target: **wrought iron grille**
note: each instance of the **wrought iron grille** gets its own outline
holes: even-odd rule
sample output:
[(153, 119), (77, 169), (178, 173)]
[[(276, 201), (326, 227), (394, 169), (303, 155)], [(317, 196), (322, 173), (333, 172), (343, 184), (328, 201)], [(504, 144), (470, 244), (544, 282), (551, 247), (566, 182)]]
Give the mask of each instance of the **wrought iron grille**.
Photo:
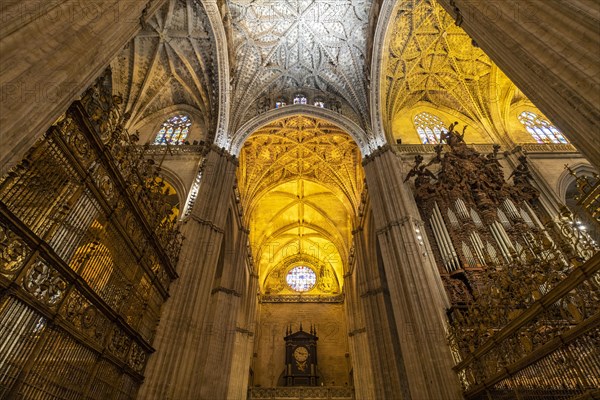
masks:
[(181, 239), (161, 189), (157, 168), (134, 146), (135, 138), (122, 129), (122, 119), (118, 111), (118, 98), (112, 98), (104, 76), (50, 128), (14, 169), (0, 179), (0, 398), (135, 399), (149, 355), (162, 304), (168, 296), (169, 283), (176, 277), (175, 270)]

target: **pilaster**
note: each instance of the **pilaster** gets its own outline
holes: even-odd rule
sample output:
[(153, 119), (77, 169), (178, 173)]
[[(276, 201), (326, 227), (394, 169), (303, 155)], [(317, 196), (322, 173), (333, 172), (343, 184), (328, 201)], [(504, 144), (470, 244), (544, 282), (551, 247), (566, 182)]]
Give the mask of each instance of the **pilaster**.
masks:
[[(356, 336), (359, 342), (367, 343), (368, 354), (364, 354), (367, 364), (371, 366), (370, 377), (362, 377), (367, 379), (372, 378), (372, 382), (366, 382), (368, 387), (358, 389), (357, 398), (409, 399), (407, 377), (400, 346), (385, 276), (381, 274), (376, 248), (377, 244), (375, 236), (362, 231), (354, 233), (354, 241), (356, 248), (357, 266), (356, 273), (356, 301), (360, 304), (364, 318), (364, 325), (351, 333)], [(358, 397), (359, 393), (366, 393), (367, 397)], [(363, 348), (358, 348), (359, 354), (363, 355)]]
[(411, 399), (461, 399), (457, 376), (452, 372), (453, 361), (445, 337), (445, 309), (447, 302), (442, 284), (424, 236), (416, 231), (422, 224), (414, 199), (408, 187), (403, 183), (402, 166), (399, 158), (387, 146), (379, 149), (363, 162), (369, 191), (381, 261), (387, 285), (364, 294), (366, 299), (388, 296), (395, 324), (406, 382)]
[[(348, 328), (348, 338), (353, 371), (353, 382), (355, 390), (355, 397), (358, 399), (365, 399), (376, 398), (376, 391), (374, 379), (374, 373), (371, 358), (372, 353), (368, 339), (366, 330), (366, 324), (362, 305), (358, 290), (357, 268), (365, 268), (365, 266), (359, 264), (359, 257), (355, 256), (349, 262), (349, 272), (344, 275), (345, 308)], [(358, 235), (362, 235), (362, 229), (357, 229), (354, 233), (355, 238), (354, 243), (355, 249), (361, 245), (356, 237)]]
[(233, 188), (236, 166), (235, 158), (224, 151), (213, 146), (208, 151), (197, 197), (193, 208), (183, 228), (185, 239), (178, 266), (179, 279), (171, 285), (172, 297), (165, 303), (154, 343), (156, 352), (149, 360), (145, 375), (146, 379), (140, 390), (139, 398), (148, 399), (196, 399), (191, 391), (198, 390), (200, 383), (194, 374), (198, 365), (204, 365), (206, 356), (200, 350), (205, 339), (202, 328), (207, 314), (225, 228), (229, 201)]
[(248, 379), (246, 370), (237, 375), (233, 373), (238, 364), (245, 359), (249, 361), (251, 354), (243, 349), (243, 345), (254, 333), (248, 329), (247, 322), (243, 314), (245, 304), (249, 297), (255, 298), (249, 279), (247, 266), (248, 256), (246, 244), (248, 239), (248, 230), (240, 226), (237, 232), (232, 232), (233, 222), (228, 226), (224, 244), (225, 248), (223, 255), (223, 269), (220, 279), (215, 279), (215, 286), (211, 292), (211, 308), (209, 315), (204, 324), (205, 340), (201, 352), (204, 356), (204, 363), (196, 365), (200, 374), (196, 380), (198, 389), (191, 398), (208, 400), (217, 399), (245, 399)]

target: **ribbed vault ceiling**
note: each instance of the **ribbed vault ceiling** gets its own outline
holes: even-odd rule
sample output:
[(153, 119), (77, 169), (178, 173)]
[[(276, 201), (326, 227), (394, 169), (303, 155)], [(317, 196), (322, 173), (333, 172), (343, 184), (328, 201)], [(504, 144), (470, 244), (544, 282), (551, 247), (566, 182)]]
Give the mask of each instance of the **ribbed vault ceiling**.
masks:
[(264, 97), (273, 103), (277, 95), (298, 91), (310, 97), (321, 95), (326, 102), (331, 98), (339, 100), (350, 117), (364, 127), (368, 126), (367, 85), (364, 72), (365, 68), (366, 36), (371, 0), (286, 0), (274, 1), (226, 0), (232, 18), (229, 34), (232, 38), (234, 60), (230, 60), (233, 66), (233, 96), (230, 121), (234, 130), (257, 114), (256, 101)]
[(384, 122), (389, 131), (392, 122), (396, 116), (420, 102), (427, 102), (434, 106), (438, 106), (457, 111), (475, 121), (488, 121), (497, 117), (504, 112), (503, 107), (513, 101), (516, 88), (492, 62), (483, 51), (474, 45), (471, 39), (455, 22), (449, 14), (433, 0), (403, 0), (398, 4), (387, 34), (383, 57), (381, 88)]
[(240, 154), (240, 167), (238, 173), (238, 183), (244, 209), (248, 218), (253, 255), (259, 266), (259, 272), (262, 282), (272, 268), (285, 258), (297, 254), (306, 254), (332, 266), (338, 276), (338, 281), (343, 282), (343, 261), (347, 260), (351, 238), (352, 222), (360, 203), (364, 176), (360, 162), (360, 152), (351, 137), (335, 126), (321, 120), (301, 116), (297, 116), (274, 122), (260, 129), (249, 137)]
[(217, 119), (218, 108), (217, 95), (217, 84), (218, 80), (215, 53), (215, 41), (205, 12), (199, 0), (170, 0), (147, 22), (141, 32), (126, 46), (112, 63), (113, 75), (113, 91), (122, 95), (124, 100), (123, 110), (131, 114), (130, 125), (134, 125), (145, 118), (173, 106), (185, 105), (197, 110), (203, 121), (196, 121), (213, 135)]

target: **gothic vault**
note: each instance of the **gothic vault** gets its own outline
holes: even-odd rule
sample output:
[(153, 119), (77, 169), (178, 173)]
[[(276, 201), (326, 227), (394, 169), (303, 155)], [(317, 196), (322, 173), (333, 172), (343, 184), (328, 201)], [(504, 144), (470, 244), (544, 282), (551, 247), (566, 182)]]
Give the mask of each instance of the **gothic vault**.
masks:
[(27, 399), (405, 399), (564, 398), (596, 398), (600, 383), (599, 322), (600, 156), (600, 7), (595, 1), (375, 0), (97, 0), (82, 2), (4, 1), (0, 8), (0, 242), (0, 398)]

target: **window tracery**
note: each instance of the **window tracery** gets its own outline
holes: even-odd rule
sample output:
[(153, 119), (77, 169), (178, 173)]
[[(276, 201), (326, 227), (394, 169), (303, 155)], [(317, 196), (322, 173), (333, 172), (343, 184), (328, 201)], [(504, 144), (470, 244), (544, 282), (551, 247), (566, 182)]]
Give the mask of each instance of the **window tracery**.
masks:
[(293, 268), (289, 271), (286, 277), (286, 281), (290, 288), (295, 291), (300, 292), (305, 292), (313, 288), (316, 282), (316, 275), (314, 271), (309, 267), (301, 265)]
[(168, 118), (162, 125), (155, 139), (154, 144), (165, 144), (180, 145), (184, 143), (189, 133), (189, 129), (192, 124), (190, 117), (184, 114), (180, 114)]
[(417, 114), (414, 118), (414, 124), (418, 134), (423, 144), (436, 144), (440, 142), (441, 133), (445, 128), (443, 121), (438, 117), (432, 114), (425, 112)]
[(529, 134), (535, 139), (537, 143), (568, 143), (568, 142), (561, 132), (549, 121), (541, 116), (529, 111), (523, 111), (518, 117), (519, 121), (523, 124)]

